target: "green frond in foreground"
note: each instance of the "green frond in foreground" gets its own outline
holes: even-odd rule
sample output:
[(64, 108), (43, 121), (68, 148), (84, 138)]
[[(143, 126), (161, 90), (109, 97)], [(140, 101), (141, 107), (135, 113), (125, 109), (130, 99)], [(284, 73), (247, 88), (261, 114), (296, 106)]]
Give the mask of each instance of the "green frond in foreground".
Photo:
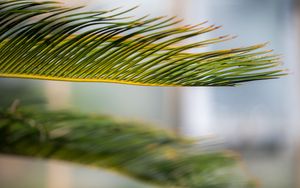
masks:
[[(179, 20), (175, 18), (160, 17), (154, 18), (143, 17), (139, 18), (131, 18), (126, 15), (132, 9), (126, 10), (115, 9), (108, 11), (77, 12), (79, 8), (64, 8), (59, 4), (52, 1), (36, 2), (29, 0), (0, 0), (0, 77), (11, 77), (71, 81), (104, 82), (157, 86), (232, 86), (242, 82), (277, 78), (284, 75), (283, 71), (273, 67), (278, 67), (278, 58), (267, 51), (257, 50), (262, 48), (264, 44), (240, 48), (194, 53), (190, 53), (194, 49), (229, 40), (231, 36), (223, 36), (205, 40), (195, 41), (194, 37), (210, 32), (219, 28), (215, 26), (208, 26), (204, 23), (193, 26), (178, 26)], [(193, 38), (194, 42), (186, 44), (186, 40)]]
[(41, 110), (19, 110), (15, 112), (0, 111), (0, 153), (26, 156), (42, 158), (63, 160), (96, 167), (111, 169), (137, 179), (162, 186), (188, 188), (239, 188), (252, 187), (249, 182), (244, 173), (238, 166), (238, 160), (234, 155), (229, 152), (208, 152), (194, 142), (175, 137), (164, 131), (155, 129), (134, 123), (119, 121), (108, 117), (100, 116), (89, 116), (65, 112), (41, 112)]

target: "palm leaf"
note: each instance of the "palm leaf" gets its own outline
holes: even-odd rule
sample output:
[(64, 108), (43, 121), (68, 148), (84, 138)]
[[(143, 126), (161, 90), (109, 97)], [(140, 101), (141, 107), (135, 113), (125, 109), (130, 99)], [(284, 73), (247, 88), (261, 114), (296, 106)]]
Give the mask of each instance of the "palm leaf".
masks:
[(251, 186), (243, 171), (237, 169), (238, 160), (231, 152), (207, 151), (204, 146), (197, 144), (193, 141), (176, 137), (165, 131), (148, 127), (139, 123), (127, 122), (110, 118), (105, 116), (90, 116), (68, 112), (50, 112), (39, 110), (20, 109), (14, 112), (0, 110), (0, 153), (69, 161), (90, 166), (112, 169), (127, 175), (144, 181), (162, 186), (173, 187), (206, 188), (239, 188)]
[(78, 12), (79, 8), (66, 8), (55, 2), (50, 1), (36, 2), (29, 0), (0, 0), (0, 77), (11, 77), (70, 81), (105, 82), (157, 86), (232, 86), (242, 82), (277, 78), (285, 74), (280, 70), (275, 68), (278, 64), (278, 58), (269, 51), (260, 50), (265, 44), (256, 45), (247, 47), (196, 53), (192, 53), (193, 49), (201, 48), (231, 39), (229, 35), (188, 43), (184, 42), (188, 39), (216, 30), (218, 26), (208, 26), (204, 23), (192, 26), (178, 26), (180, 19), (166, 17), (148, 18), (147, 16), (139, 18), (129, 18), (126, 14), (133, 9), (125, 10), (116, 9), (107, 11)]

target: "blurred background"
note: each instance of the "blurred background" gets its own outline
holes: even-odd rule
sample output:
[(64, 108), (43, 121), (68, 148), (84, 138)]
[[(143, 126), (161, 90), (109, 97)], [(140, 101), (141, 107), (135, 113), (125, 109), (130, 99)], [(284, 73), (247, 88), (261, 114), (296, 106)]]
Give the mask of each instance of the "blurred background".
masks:
[[(8, 107), (14, 99), (20, 99), (22, 104), (37, 104), (47, 103), (48, 109), (70, 109), (86, 113), (100, 113), (149, 122), (174, 131), (178, 134), (193, 137), (210, 137), (227, 149), (233, 149), (241, 153), (250, 172), (253, 176), (259, 179), (262, 188), (300, 188), (300, 73), (299, 53), (300, 3), (295, 0), (186, 0), (63, 0), (59, 0), (69, 5), (80, 5), (85, 4), (89, 10), (104, 9), (121, 6), (128, 7), (140, 5), (139, 9), (133, 13), (137, 16), (151, 14), (152, 16), (175, 15), (185, 19), (186, 24), (198, 23), (208, 20), (210, 24), (223, 25), (221, 29), (203, 37), (210, 37), (227, 34), (238, 35), (237, 39), (225, 43), (210, 47), (206, 50), (237, 47), (266, 42), (270, 42), (267, 48), (274, 49), (276, 54), (281, 54), (285, 67), (289, 69), (291, 74), (283, 79), (249, 83), (233, 88), (208, 88), (204, 87), (192, 88), (174, 88), (146, 87), (97, 83), (74, 83), (0, 78), (0, 107)], [(148, 187), (140, 183), (110, 172), (94, 170), (59, 162), (48, 162), (0, 155), (0, 188), (17, 188), (21, 187), (40, 188), (115, 188), (121, 188)]]

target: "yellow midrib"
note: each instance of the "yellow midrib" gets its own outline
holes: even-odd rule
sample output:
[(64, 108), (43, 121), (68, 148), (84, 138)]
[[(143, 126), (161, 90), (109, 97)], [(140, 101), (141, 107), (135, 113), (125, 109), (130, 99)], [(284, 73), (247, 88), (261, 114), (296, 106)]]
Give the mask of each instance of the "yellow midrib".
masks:
[(47, 80), (60, 81), (79, 82), (103, 82), (107, 83), (126, 84), (130, 85), (147, 86), (166, 86), (175, 87), (180, 85), (164, 84), (154, 84), (146, 83), (131, 81), (107, 79), (103, 79), (81, 78), (76, 78), (60, 77), (56, 77), (40, 75), (26, 74), (10, 74), (0, 73), (0, 77), (9, 78), (17, 78), (32, 79)]

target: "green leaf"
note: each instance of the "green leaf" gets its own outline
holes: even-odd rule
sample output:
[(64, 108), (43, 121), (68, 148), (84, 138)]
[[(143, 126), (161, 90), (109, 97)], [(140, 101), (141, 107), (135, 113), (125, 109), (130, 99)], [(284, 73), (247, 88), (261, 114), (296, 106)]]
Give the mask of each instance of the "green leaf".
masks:
[(57, 3), (51, 1), (37, 2), (29, 0), (0, 0), (0, 77), (9, 77), (39, 79), (88, 82), (105, 82), (154, 86), (233, 86), (242, 82), (277, 78), (286, 74), (278, 68), (278, 58), (274, 55), (269, 55), (270, 51), (260, 50), (265, 44), (256, 45), (248, 47), (193, 53), (191, 51), (231, 39), (230, 35), (205, 40), (201, 40), (188, 43), (187, 40), (218, 29), (218, 26), (208, 26), (204, 23), (192, 26), (177, 26), (181, 21), (174, 17), (170, 18), (166, 17), (148, 18), (147, 16), (139, 18), (133, 18), (126, 16), (132, 9), (126, 10), (116, 9), (105, 11), (78, 12), (81, 8), (66, 8)]
[(56, 159), (97, 167), (111, 169), (137, 179), (162, 186), (170, 187), (199, 188), (241, 188), (250, 187), (251, 182), (243, 171), (238, 168), (240, 163), (235, 154), (227, 151), (209, 151), (205, 145), (198, 142), (177, 137), (163, 130), (156, 129), (136, 122), (128, 122), (121, 120), (117, 120), (107, 116), (89, 115), (91, 116), (68, 112), (49, 112), (39, 109), (19, 109), (11, 112), (0, 110), (0, 153), (26, 156), (50, 159)]

